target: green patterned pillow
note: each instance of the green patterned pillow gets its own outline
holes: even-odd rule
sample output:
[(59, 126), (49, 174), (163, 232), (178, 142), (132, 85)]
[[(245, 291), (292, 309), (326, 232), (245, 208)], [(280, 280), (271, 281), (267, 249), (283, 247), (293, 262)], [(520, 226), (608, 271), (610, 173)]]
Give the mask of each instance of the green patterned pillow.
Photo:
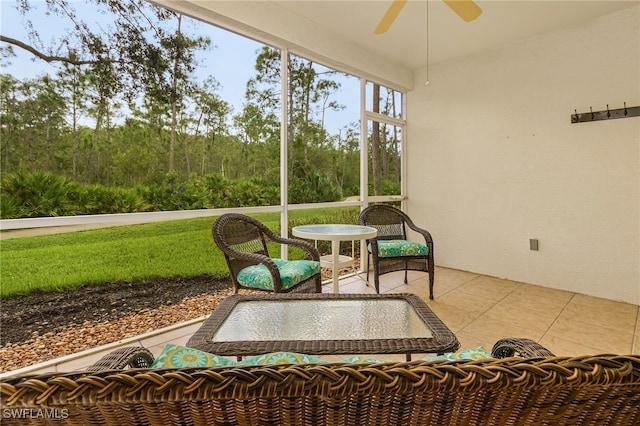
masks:
[(361, 364), (367, 364), (371, 363), (375, 364), (384, 363), (388, 362), (388, 361), (377, 359), (360, 356), (352, 356), (338, 361), (338, 363)]
[[(289, 261), (275, 258), (273, 260), (278, 268), (281, 276), (281, 284), (284, 289), (288, 289), (316, 274), (320, 271), (320, 263), (316, 261), (302, 260)], [(248, 266), (238, 273), (237, 278), (239, 284), (246, 287), (268, 290), (273, 290), (273, 280), (267, 267), (263, 264)]]
[(152, 364), (151, 368), (174, 368), (197, 367), (227, 366), (231, 366), (237, 363), (227, 358), (190, 348), (173, 344), (167, 344), (159, 355)]
[[(427, 255), (429, 250), (426, 245), (405, 240), (378, 240), (378, 253), (379, 257), (388, 257), (411, 256), (423, 256)], [(371, 250), (369, 246), (369, 251)]]
[(291, 364), (298, 364), (327, 363), (327, 361), (319, 358), (304, 354), (289, 352), (275, 352), (266, 354), (248, 357), (237, 364), (240, 365), (244, 365), (248, 366), (253, 365)]
[(453, 360), (477, 360), (489, 358), (493, 358), (491, 353), (487, 352), (483, 347), (478, 347), (478, 348), (455, 352), (442, 355), (424, 358), (423, 361)]

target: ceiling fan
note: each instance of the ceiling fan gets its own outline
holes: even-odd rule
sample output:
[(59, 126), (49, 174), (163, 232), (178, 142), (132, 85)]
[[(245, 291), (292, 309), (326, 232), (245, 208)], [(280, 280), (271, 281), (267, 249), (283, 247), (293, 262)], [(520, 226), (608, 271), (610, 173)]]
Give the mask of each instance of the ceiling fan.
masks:
[[(448, 6), (466, 22), (469, 22), (475, 19), (482, 14), (482, 9), (475, 4), (473, 0), (443, 0)], [(408, 0), (393, 0), (389, 8), (375, 29), (373, 34), (382, 34), (387, 32), (397, 17), (406, 4)]]

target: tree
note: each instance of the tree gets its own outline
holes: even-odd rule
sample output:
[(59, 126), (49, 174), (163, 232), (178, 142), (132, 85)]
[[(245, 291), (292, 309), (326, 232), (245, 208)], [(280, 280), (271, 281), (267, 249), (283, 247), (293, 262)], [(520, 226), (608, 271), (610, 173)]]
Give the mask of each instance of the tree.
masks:
[[(397, 192), (401, 176), (400, 128), (398, 126), (373, 119), (371, 125), (371, 132), (369, 136), (370, 156), (370, 168), (373, 184), (373, 195), (383, 195), (389, 191)], [(385, 116), (396, 117), (397, 113), (396, 96), (397, 92), (392, 89), (386, 88), (374, 83), (372, 89), (372, 112)], [(380, 94), (384, 88), (384, 95)]]
[[(80, 67), (82, 66), (64, 62), (63, 69), (58, 74), (60, 86), (67, 105), (70, 111), (67, 115), (70, 121), (72, 142), (72, 176), (75, 181), (78, 177), (79, 122), (82, 115), (88, 110), (84, 107), (88, 104), (88, 99), (86, 95), (86, 86), (88, 81), (88, 77)], [(75, 57), (75, 53), (71, 52), (71, 57)]]
[(252, 102), (245, 104), (242, 113), (233, 117), (233, 122), (235, 127), (238, 131), (240, 140), (245, 144), (267, 143), (271, 140), (275, 140), (279, 141), (280, 136), (279, 131), (280, 125), (278, 116), (273, 112), (263, 110), (260, 106)]
[[(188, 181), (207, 181), (196, 176), (214, 173), (225, 182), (225, 197), (239, 188), (233, 180), (244, 180), (246, 192), (254, 192), (262, 186), (268, 187), (261, 202), (274, 197), (280, 184), (281, 84), (281, 52), (266, 46), (256, 52), (256, 75), (247, 84), (246, 100), (239, 114), (232, 116), (231, 106), (218, 95), (219, 85), (213, 77), (197, 83), (198, 52), (211, 46), (209, 38), (191, 35), (190, 19), (139, 0), (88, 0), (82, 4), (83, 11), (88, 3), (105, 12), (101, 30), (93, 30), (88, 17), (74, 11), (76, 3), (65, 0), (48, 0), (37, 4), (72, 24), (69, 31), (64, 30), (56, 45), (43, 45), (33, 27), (32, 36), (22, 41), (2, 33), (0, 51), (3, 61), (10, 61), (12, 52), (19, 49), (29, 52), (35, 60), (55, 64), (57, 72), (22, 81), (2, 75), (1, 141), (2, 175), (23, 169), (28, 172), (49, 171), (84, 183), (114, 186), (148, 186), (161, 189), (169, 181), (182, 189)], [(335, 93), (340, 90), (339, 73), (293, 54), (286, 63), (289, 69), (287, 123), (289, 147), (289, 184), (292, 202), (332, 201), (340, 198), (345, 186), (351, 196), (359, 183), (357, 126), (337, 136), (331, 136), (324, 125), (327, 111), (343, 108), (335, 100)], [(18, 0), (17, 5), (27, 18), (36, 0)]]
[(17, 134), (22, 125), (22, 119), (18, 97), (18, 93), (20, 89), (20, 82), (10, 75), (4, 74), (0, 74), (0, 154), (2, 161), (2, 169), (7, 170), (11, 169), (12, 164), (14, 160), (14, 156), (18, 151), (18, 141)]
[[(381, 156), (380, 123), (375, 120), (372, 123), (373, 130), (371, 136), (371, 149), (372, 173), (374, 188), (374, 195), (382, 195), (382, 189)], [(380, 85), (374, 83), (373, 88), (373, 113), (380, 113)]]
[[(32, 29), (30, 40), (20, 40), (0, 33), (0, 41), (7, 43), (6, 54), (10, 55), (14, 47), (30, 52), (34, 57), (49, 63), (63, 64), (67, 71), (73, 68), (75, 73), (85, 72), (95, 76), (93, 81), (99, 99), (96, 129), (101, 129), (103, 114), (110, 104), (105, 100), (114, 99), (119, 93), (131, 103), (142, 93), (149, 97), (168, 104), (171, 111), (168, 170), (173, 171), (177, 120), (178, 114), (189, 91), (189, 77), (194, 68), (194, 50), (208, 47), (210, 41), (204, 37), (188, 38), (182, 30), (182, 16), (171, 11), (142, 0), (89, 0), (100, 11), (106, 11), (111, 18), (105, 18), (110, 25), (101, 26), (101, 30), (95, 30), (81, 18), (68, 0), (47, 0), (46, 5), (48, 12), (67, 19), (73, 27), (61, 37), (62, 52), (58, 52), (59, 46), (44, 47), (32, 23), (26, 24)], [(33, 6), (31, 0), (18, 0), (18, 8), (27, 16)], [(175, 29), (169, 24), (176, 21)]]
[[(49, 13), (68, 19), (71, 26), (56, 44), (45, 48), (32, 22), (27, 21), (27, 26), (31, 29), (29, 40), (19, 40), (0, 33), (0, 41), (29, 52), (35, 57), (48, 63), (56, 63), (89, 68), (98, 78), (100, 90), (110, 93), (126, 93), (131, 96), (154, 83), (158, 68), (146, 66), (150, 63), (158, 64), (158, 57), (161, 50), (157, 43), (166, 33), (159, 24), (175, 16), (173, 12), (154, 6), (144, 0), (129, 0), (124, 2), (113, 0), (88, 0), (101, 12), (107, 11), (112, 18), (111, 26), (97, 31), (81, 20), (76, 11), (68, 0), (47, 0), (46, 6)], [(21, 0), (16, 2), (21, 13), (27, 15), (33, 6), (30, 0)], [(157, 37), (148, 37), (152, 33)]]
[[(190, 38), (185, 36), (182, 30), (182, 15), (178, 13), (176, 17), (177, 23), (175, 33), (162, 39), (160, 44), (170, 65), (165, 72), (158, 74), (158, 81), (150, 95), (151, 97), (168, 102), (170, 106), (171, 114), (169, 151), (169, 172), (174, 171), (175, 146), (179, 113), (184, 106), (184, 101), (189, 94), (194, 91), (194, 87), (189, 78), (195, 67), (194, 58), (194, 50), (199, 49), (206, 49), (210, 44), (210, 40), (204, 37)], [(166, 74), (166, 82), (159, 78)]]
[[(338, 109), (342, 108), (336, 101), (330, 101), (331, 96), (340, 89), (340, 84), (330, 78), (339, 74), (337, 71), (324, 68), (306, 59), (293, 55), (289, 55), (287, 64), (289, 77), (287, 84), (288, 105), (287, 112), (287, 121), (289, 177), (292, 197), (291, 202), (330, 201), (340, 196), (337, 187), (337, 181), (327, 150), (336, 150), (336, 146), (331, 144), (331, 140), (324, 126), (324, 117), (327, 109)], [(247, 86), (247, 98), (254, 109), (268, 115), (279, 116), (281, 79), (280, 72), (281, 56), (278, 50), (269, 47), (265, 47), (260, 50), (256, 60), (256, 77), (250, 80)], [(245, 113), (254, 112), (245, 107)]]
[(60, 144), (64, 142), (60, 136), (65, 132), (65, 117), (67, 106), (64, 99), (60, 94), (57, 80), (53, 80), (48, 76), (44, 76), (38, 79), (21, 84), (21, 95), (23, 99), (20, 103), (20, 112), (23, 122), (23, 130), (21, 134), (21, 142), (25, 148), (20, 158), (45, 171), (56, 172), (64, 168), (57, 165), (56, 160), (66, 148)]
[(201, 173), (203, 176), (206, 172), (206, 165), (213, 150), (218, 136), (228, 134), (229, 130), (227, 125), (228, 117), (232, 110), (231, 106), (214, 93), (220, 86), (218, 82), (210, 75), (201, 85), (197, 87), (193, 94), (193, 100), (195, 101), (194, 122), (194, 144), (198, 143), (203, 133), (204, 137), (201, 144)]

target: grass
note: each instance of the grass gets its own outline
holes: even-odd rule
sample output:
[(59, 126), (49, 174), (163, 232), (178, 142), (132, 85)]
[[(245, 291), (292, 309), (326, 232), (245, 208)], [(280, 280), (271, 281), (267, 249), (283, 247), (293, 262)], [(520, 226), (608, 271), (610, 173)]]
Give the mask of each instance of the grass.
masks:
[[(131, 282), (154, 278), (189, 277), (208, 275), (217, 279), (228, 278), (228, 270), (222, 254), (213, 242), (210, 229), (214, 218), (192, 219), (108, 228), (60, 234), (2, 240), (0, 251), (0, 294), (2, 298), (39, 292), (51, 292), (77, 288), (84, 285), (95, 285), (118, 281)], [(295, 211), (290, 213), (291, 226), (307, 223), (355, 223), (357, 216), (357, 208)], [(272, 229), (279, 231), (279, 213), (252, 214)], [(278, 248), (274, 245), (272, 255), (279, 255)], [(291, 258), (299, 257), (299, 253), (291, 252)]]

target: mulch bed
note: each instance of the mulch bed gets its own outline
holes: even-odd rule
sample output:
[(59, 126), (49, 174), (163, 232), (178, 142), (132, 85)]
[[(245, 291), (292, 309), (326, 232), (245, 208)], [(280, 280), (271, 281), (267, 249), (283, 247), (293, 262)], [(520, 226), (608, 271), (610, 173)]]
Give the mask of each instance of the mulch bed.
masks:
[[(14, 297), (0, 301), (0, 373), (17, 369), (145, 333), (174, 324), (208, 315), (226, 297), (234, 293), (230, 282), (217, 280), (207, 276), (192, 278), (161, 278), (132, 283), (121, 282), (89, 286), (61, 292)], [(330, 270), (323, 269), (323, 280), (331, 277)]]
[(2, 300), (0, 307), (0, 372), (12, 370), (95, 347), (209, 314), (221, 300), (234, 292), (228, 281), (219, 281), (207, 276), (193, 278), (159, 279), (133, 283), (111, 283), (103, 285), (85, 286), (79, 289), (55, 293), (29, 295)]

